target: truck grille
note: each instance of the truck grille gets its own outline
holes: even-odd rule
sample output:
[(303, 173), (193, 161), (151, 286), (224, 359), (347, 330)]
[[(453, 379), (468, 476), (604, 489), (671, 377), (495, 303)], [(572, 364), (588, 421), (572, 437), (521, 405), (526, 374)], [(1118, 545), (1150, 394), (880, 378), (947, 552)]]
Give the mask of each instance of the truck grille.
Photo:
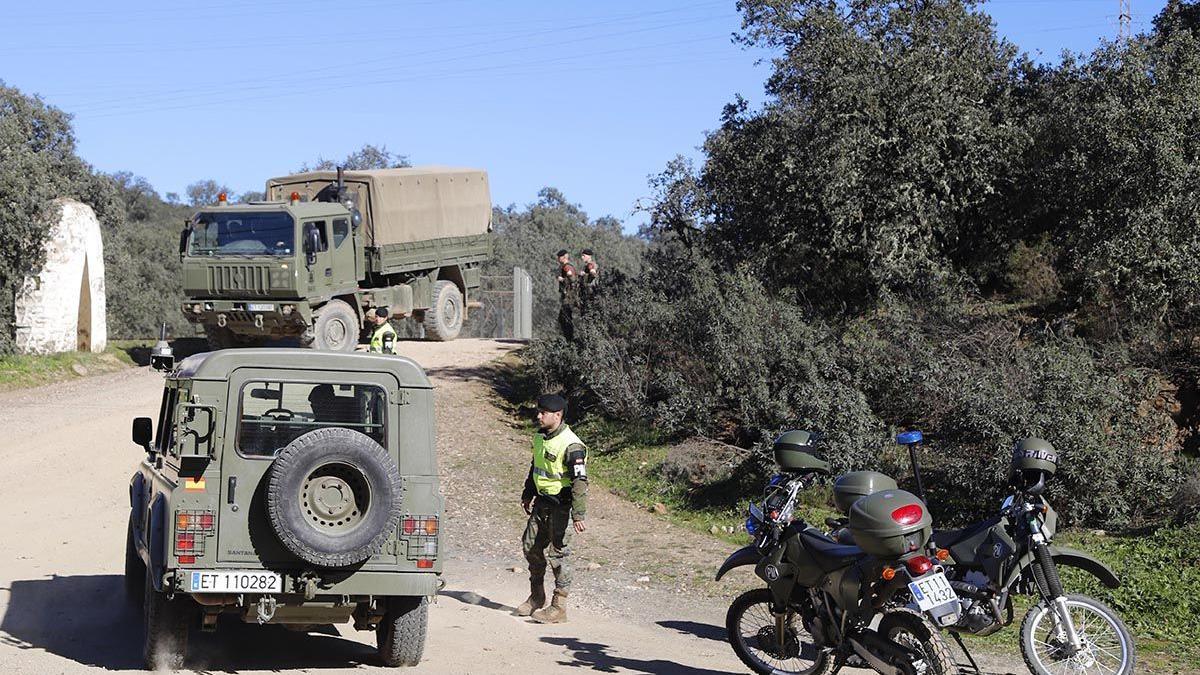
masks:
[(240, 294), (266, 296), (270, 288), (270, 267), (263, 265), (213, 265), (208, 268), (208, 288), (211, 294), (215, 295), (230, 294)]

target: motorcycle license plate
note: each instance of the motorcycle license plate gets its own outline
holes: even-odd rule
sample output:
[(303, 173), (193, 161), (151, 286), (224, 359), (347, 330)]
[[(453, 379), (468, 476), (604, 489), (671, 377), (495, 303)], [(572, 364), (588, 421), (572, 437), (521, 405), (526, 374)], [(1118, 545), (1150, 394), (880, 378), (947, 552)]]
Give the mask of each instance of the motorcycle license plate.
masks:
[(921, 611), (926, 611), (947, 603), (957, 602), (958, 597), (943, 573), (939, 572), (909, 583), (909, 588)]
[(268, 572), (244, 570), (246, 571), (191, 571), (189, 577), (188, 591), (192, 593), (241, 593), (245, 592), (270, 593), (279, 593), (282, 589), (282, 575)]

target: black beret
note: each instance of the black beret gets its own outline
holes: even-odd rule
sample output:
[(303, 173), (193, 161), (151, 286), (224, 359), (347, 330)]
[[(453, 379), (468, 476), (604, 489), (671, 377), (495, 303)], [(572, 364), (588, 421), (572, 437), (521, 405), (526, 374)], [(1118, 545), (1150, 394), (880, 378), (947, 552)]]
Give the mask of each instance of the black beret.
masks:
[(387, 318), (389, 315), (388, 309), (383, 307), (379, 307), (374, 310), (375, 316), (382, 318)]
[(580, 255), (594, 255), (592, 249), (588, 248), (584, 248), (580, 253), (582, 254)]
[(538, 397), (537, 401), (538, 409), (550, 412), (557, 412), (562, 411), (566, 408), (567, 402), (562, 396), (555, 394), (546, 394)]
[(562, 257), (560, 256), (568, 255), (569, 252), (565, 249), (561, 249), (556, 253), (556, 257)]

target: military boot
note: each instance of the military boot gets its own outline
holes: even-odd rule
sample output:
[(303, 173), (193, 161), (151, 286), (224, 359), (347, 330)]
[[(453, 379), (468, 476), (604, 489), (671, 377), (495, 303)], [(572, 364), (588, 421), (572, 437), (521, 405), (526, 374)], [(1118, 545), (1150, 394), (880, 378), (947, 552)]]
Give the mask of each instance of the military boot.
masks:
[(562, 623), (567, 621), (565, 605), (565, 600), (568, 594), (566, 590), (560, 589), (555, 589), (550, 606), (533, 612), (531, 618), (540, 623)]
[(544, 578), (530, 578), (530, 595), (516, 610), (516, 616), (529, 616), (536, 610), (542, 607), (546, 604), (546, 597), (544, 585)]

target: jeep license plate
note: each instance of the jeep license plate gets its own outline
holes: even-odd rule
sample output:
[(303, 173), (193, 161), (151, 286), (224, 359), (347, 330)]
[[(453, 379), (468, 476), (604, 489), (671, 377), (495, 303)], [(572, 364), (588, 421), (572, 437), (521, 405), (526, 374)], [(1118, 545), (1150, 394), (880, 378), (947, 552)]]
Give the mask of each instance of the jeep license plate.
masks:
[(194, 593), (279, 593), (282, 589), (282, 575), (268, 572), (248, 571), (194, 571), (190, 572), (189, 592)]
[(958, 597), (943, 573), (939, 572), (909, 583), (908, 586), (921, 611), (925, 612), (941, 605), (957, 601)]

